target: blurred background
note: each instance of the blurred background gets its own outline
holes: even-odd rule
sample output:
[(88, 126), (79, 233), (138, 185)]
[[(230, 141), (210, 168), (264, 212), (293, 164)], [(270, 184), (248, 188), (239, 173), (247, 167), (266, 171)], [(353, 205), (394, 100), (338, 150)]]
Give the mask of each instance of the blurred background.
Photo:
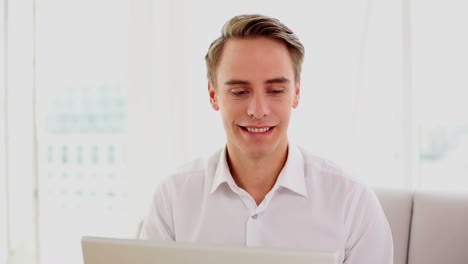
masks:
[(223, 146), (225, 139), (220, 116), (209, 105), (204, 57), (211, 42), (219, 36), (222, 25), (233, 16), (246, 13), (258, 13), (278, 18), (296, 32), (306, 49), (302, 78), (301, 102), (298, 109), (293, 111), (289, 134), (290, 140), (325, 158), (333, 161), (368, 185), (392, 188), (440, 190), (446, 192), (468, 192), (468, 59), (467, 2), (452, 0), (404, 0), (400, 1), (368, 0), (291, 1), (138, 0), (0, 0), (0, 264), (33, 263), (82, 263), (80, 240), (83, 235), (135, 238), (138, 222), (146, 215), (154, 187), (176, 167), (199, 156), (208, 155)]

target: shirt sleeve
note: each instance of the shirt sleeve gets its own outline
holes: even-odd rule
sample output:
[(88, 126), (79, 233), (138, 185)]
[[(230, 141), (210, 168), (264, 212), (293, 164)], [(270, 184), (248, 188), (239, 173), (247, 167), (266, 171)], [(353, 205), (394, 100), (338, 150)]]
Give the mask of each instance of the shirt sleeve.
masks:
[(350, 232), (346, 243), (344, 264), (373, 264), (377, 263), (386, 264), (393, 264), (393, 243), (391, 230), (382, 208), (372, 188), (366, 187), (350, 206), (355, 210), (351, 210), (352, 220), (348, 223)]
[(172, 210), (172, 200), (169, 188), (167, 184), (160, 184), (155, 191), (151, 205), (148, 214), (143, 222), (139, 239), (148, 240), (162, 240), (175, 241), (174, 228), (174, 224)]

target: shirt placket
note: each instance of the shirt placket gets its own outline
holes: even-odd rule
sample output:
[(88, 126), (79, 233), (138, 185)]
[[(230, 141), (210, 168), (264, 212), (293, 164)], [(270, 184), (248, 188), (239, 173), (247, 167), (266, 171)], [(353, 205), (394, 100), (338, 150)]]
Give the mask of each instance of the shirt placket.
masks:
[(246, 241), (246, 246), (262, 246), (262, 239), (263, 219), (263, 215), (262, 213), (268, 205), (271, 194), (267, 195), (260, 205), (257, 206), (255, 200), (244, 190), (240, 189), (238, 193), (245, 206), (249, 209), (249, 215), (246, 222), (246, 235), (245, 233)]

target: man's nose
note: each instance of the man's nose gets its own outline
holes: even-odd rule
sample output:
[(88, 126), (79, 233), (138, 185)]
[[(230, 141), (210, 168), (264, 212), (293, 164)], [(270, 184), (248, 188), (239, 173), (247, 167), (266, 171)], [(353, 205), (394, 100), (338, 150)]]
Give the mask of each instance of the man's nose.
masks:
[(248, 115), (253, 117), (257, 119), (259, 119), (269, 115), (270, 111), (267, 100), (266, 95), (262, 93), (258, 93), (253, 96), (252, 96), (249, 102), (247, 113)]

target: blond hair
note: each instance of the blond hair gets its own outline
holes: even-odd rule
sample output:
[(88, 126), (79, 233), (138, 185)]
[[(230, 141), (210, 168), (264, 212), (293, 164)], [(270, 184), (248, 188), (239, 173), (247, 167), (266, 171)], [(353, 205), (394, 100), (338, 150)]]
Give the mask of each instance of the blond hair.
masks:
[(221, 36), (212, 42), (205, 57), (208, 79), (216, 88), (216, 73), (218, 64), (222, 54), (224, 45), (229, 38), (248, 38), (265, 37), (277, 40), (282, 42), (286, 45), (292, 60), (296, 81), (300, 80), (301, 71), (304, 54), (304, 48), (299, 39), (292, 31), (277, 19), (261, 15), (256, 14), (252, 15), (242, 15), (236, 16), (229, 20), (223, 27), (221, 32)]

